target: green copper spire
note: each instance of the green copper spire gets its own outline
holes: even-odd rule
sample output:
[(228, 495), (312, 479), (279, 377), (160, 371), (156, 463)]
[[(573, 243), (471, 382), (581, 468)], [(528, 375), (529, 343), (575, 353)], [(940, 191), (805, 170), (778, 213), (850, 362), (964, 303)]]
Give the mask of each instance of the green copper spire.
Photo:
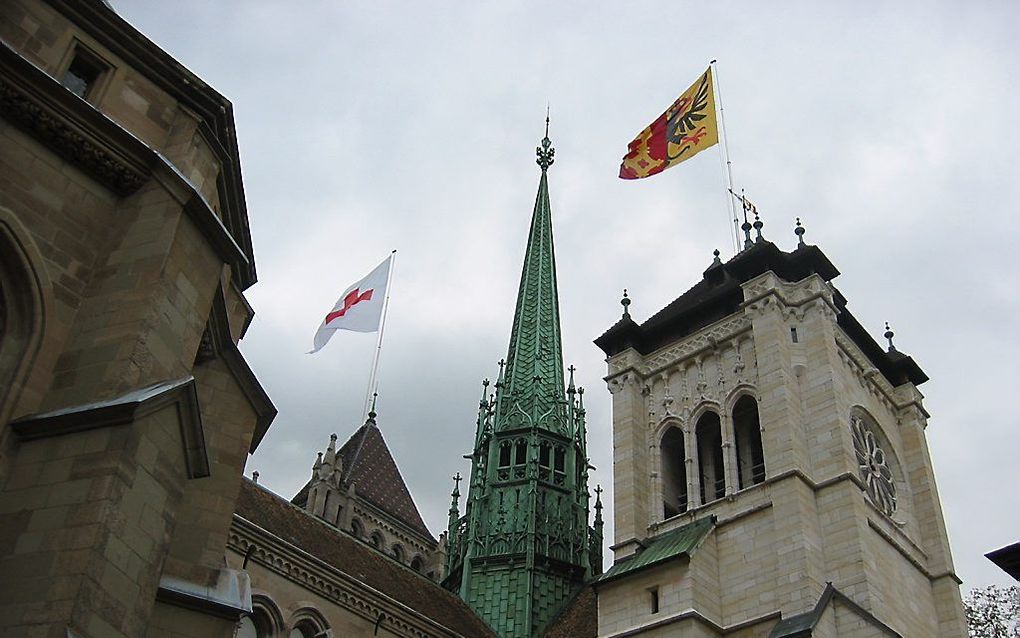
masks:
[(556, 408), (563, 398), (563, 364), (555, 264), (547, 171), (554, 161), (555, 150), (552, 146), (547, 132), (536, 152), (541, 175), (533, 213), (506, 362), (506, 369), (496, 406), (496, 429), (511, 429), (529, 424), (558, 429), (565, 425), (565, 420)]
[(555, 152), (548, 137), (548, 116), (545, 135), (536, 151), (541, 174), (526, 250), (507, 358), (499, 363), (499, 373), (490, 395), (488, 381), (483, 383), (464, 516), (459, 516), (458, 491), (453, 494), (448, 535), (447, 577), (444, 584), (463, 598), (503, 638), (534, 638), (573, 596), (588, 577), (601, 572), (601, 519), (594, 530), (588, 526), (589, 494), (582, 388), (575, 387), (572, 368), (565, 388), (547, 170), (553, 164)]

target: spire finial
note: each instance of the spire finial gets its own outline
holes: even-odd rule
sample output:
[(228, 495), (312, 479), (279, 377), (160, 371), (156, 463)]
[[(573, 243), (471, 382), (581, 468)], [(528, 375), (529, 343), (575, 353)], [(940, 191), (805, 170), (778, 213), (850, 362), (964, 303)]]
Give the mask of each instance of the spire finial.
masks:
[(717, 248), (713, 252), (714, 259), (713, 260), (713, 265), (721, 265), (720, 252)]
[(377, 392), (373, 392), (371, 406), (368, 415), (367, 423), (376, 424), (376, 419), (377, 415), (376, 408), (376, 403), (378, 395)]
[(257, 484), (260, 475), (259, 471), (256, 470), (252, 472), (252, 481)]
[(896, 351), (893, 341), (894, 332), (892, 331), (888, 322), (885, 322), (885, 332), (883, 336), (888, 340), (888, 351), (892, 352)]
[(547, 104), (547, 111), (545, 135), (541, 141), (541, 145), (536, 148), (537, 162), (544, 174), (554, 162), (555, 149), (552, 147), (548, 134), (550, 118), (549, 117), (549, 108)]
[(796, 219), (796, 226), (794, 230), (795, 235), (798, 237), (798, 247), (804, 246), (806, 245), (804, 241), (803, 237), (806, 231), (802, 225), (799, 216)]
[(755, 241), (756, 243), (764, 241), (762, 234), (762, 229), (764, 225), (759, 216), (758, 212), (755, 210), (753, 227), (755, 230), (757, 235)]
[(629, 307), (631, 300), (629, 299), (626, 287), (623, 291), (623, 296), (620, 302), (623, 307), (623, 317), (625, 318), (629, 317)]

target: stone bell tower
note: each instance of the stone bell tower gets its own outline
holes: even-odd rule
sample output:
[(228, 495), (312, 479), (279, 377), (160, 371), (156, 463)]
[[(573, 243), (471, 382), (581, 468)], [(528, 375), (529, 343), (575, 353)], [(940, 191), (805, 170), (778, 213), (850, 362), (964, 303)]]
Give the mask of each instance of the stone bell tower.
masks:
[(819, 248), (805, 244), (799, 220), (797, 248), (787, 253), (762, 236), (762, 222), (745, 225), (745, 248), (724, 264), (717, 256), (692, 288), (640, 325), (632, 319), (625, 296), (623, 318), (595, 342), (608, 355), (608, 383), (613, 399), (615, 564), (597, 583), (600, 636), (660, 635), (666, 625), (675, 636), (966, 636), (965, 619), (925, 435), (928, 416), (918, 387), (928, 378), (912, 358), (896, 350), (887, 327), (888, 347), (882, 348), (854, 318), (832, 280), (840, 273)]
[(455, 488), (450, 514), (447, 577), (443, 584), (457, 592), (497, 633), (506, 638), (528, 638), (537, 635), (574, 595), (590, 575), (601, 572), (601, 502), (596, 502), (595, 528), (588, 527), (589, 500), (583, 389), (574, 387), (572, 368), (565, 388), (547, 171), (555, 155), (547, 132), (537, 151), (541, 175), (528, 241), (507, 358), (501, 364), (492, 396), (485, 381), (473, 448), (468, 497), (463, 518), (458, 511), (459, 489)]

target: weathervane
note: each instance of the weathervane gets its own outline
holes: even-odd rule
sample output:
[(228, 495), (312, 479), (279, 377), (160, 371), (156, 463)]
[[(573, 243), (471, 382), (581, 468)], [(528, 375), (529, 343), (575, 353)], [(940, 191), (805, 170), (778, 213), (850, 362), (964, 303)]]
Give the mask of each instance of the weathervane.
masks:
[[(745, 196), (743, 188), (739, 195), (730, 188), (729, 191), (741, 204), (743, 211), (743, 216), (744, 220), (741, 229), (745, 234), (744, 248), (750, 248), (754, 243), (751, 238), (750, 232), (753, 228), (757, 230), (759, 240), (761, 237), (761, 229), (764, 225), (760, 220), (756, 206)], [(755, 219), (753, 226), (749, 219), (749, 213), (753, 215)]]

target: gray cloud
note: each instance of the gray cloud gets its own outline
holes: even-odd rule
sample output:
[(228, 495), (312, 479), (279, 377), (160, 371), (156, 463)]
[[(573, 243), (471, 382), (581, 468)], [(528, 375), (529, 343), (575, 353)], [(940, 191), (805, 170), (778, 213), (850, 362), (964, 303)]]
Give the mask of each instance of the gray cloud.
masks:
[(605, 364), (591, 341), (618, 318), (621, 288), (631, 289), (635, 318), (647, 318), (696, 281), (716, 246), (731, 255), (722, 173), (715, 150), (655, 178), (632, 184), (614, 178), (625, 145), (688, 85), (712, 58), (718, 58), (735, 177), (764, 212), (766, 237), (792, 248), (793, 217), (801, 216), (809, 234), (844, 273), (836, 281), (860, 321), (878, 336), (884, 319), (893, 323), (899, 348), (912, 354), (933, 379), (923, 388), (932, 417), (928, 434), (959, 573), (969, 586), (1008, 580), (981, 554), (1018, 539), (1020, 512), (1010, 494), (1020, 478), (1015, 459), (1017, 422), (1008, 402), (1018, 384), (1017, 269), (1012, 245), (1020, 230), (1016, 168), (1019, 47), (1012, 32), (1020, 7), (1008, 2), (957, 3), (729, 3), (713, 5), (552, 3), (116, 2), (125, 17), (234, 102), (260, 280), (248, 294), (258, 314), (242, 348), (281, 412), (250, 466), (272, 488), (287, 496), (299, 488), (332, 430), (344, 437), (359, 425), (374, 336), (341, 333), (316, 357), (304, 355), (321, 315), (341, 290), (398, 247), (391, 312), (381, 364), (380, 424), (430, 528), (444, 528), (452, 472), (465, 469), (481, 378), (495, 374), (495, 362), (505, 354), (521, 259), (538, 177), (533, 158), (546, 103), (551, 101), (557, 161), (550, 173), (565, 350), (588, 391), (590, 449), (608, 499), (612, 499), (610, 400), (601, 380)]

